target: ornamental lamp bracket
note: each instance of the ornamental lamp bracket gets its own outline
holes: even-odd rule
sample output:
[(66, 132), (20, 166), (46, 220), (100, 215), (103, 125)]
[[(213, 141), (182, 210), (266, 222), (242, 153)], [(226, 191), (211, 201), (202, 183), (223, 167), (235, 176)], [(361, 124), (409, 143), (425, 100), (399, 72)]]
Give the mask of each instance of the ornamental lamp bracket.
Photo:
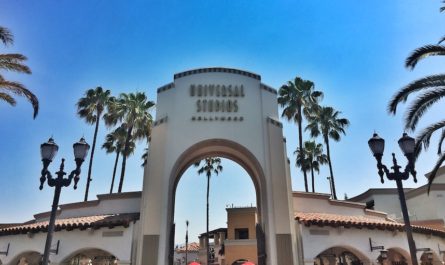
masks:
[(440, 254), (445, 254), (445, 250), (441, 250), (440, 248), (440, 244), (438, 244), (439, 255)]
[(383, 251), (385, 249), (384, 246), (377, 246), (373, 245), (373, 243), (370, 237), (369, 239), (369, 243), (371, 252), (375, 250), (381, 250)]
[(56, 244), (56, 248), (54, 249), (50, 249), (50, 253), (52, 253), (56, 255), (58, 255), (60, 243), (60, 240), (58, 240)]
[(6, 250), (7, 251), (0, 251), (0, 255), (3, 255), (8, 256), (10, 245), (10, 243), (8, 243)]

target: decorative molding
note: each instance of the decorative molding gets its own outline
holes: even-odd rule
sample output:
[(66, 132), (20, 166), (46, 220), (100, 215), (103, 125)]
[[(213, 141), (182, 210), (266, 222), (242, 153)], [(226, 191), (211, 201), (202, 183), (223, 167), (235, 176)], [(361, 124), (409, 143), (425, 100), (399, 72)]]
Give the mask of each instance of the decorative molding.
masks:
[(153, 123), (153, 127), (154, 127), (167, 122), (168, 118), (167, 116), (164, 117), (158, 120)]
[(309, 231), (310, 235), (327, 236), (329, 236), (330, 232), (329, 230), (325, 229), (309, 229)]
[(122, 237), (124, 233), (124, 231), (103, 231), (102, 233), (102, 237)]
[(133, 192), (124, 192), (120, 193), (104, 194), (98, 194), (97, 197), (100, 200), (111, 200), (118, 199), (137, 198), (141, 198), (142, 191), (135, 191)]
[(191, 120), (194, 121), (222, 121), (220, 122), (229, 121), (237, 121), (241, 122), (244, 121), (244, 117), (242, 116), (219, 116), (221, 117), (217, 116), (192, 116)]
[(263, 89), (267, 91), (276, 95), (278, 94), (276, 89), (273, 88), (262, 83), (260, 85), (261, 89)]
[(229, 73), (243, 75), (257, 80), (261, 80), (261, 76), (260, 75), (245, 71), (231, 68), (217, 67), (211, 67), (207, 68), (202, 68), (190, 70), (178, 73), (174, 75), (174, 79), (176, 79), (187, 76), (196, 74), (205, 73), (216, 73), (220, 72), (225, 73)]
[(160, 93), (175, 87), (174, 83), (172, 82), (157, 89), (157, 93)]
[(267, 121), (272, 124), (280, 128), (283, 128), (283, 126), (281, 122), (274, 119), (270, 117), (267, 117)]
[(238, 239), (232, 240), (226, 239), (224, 242), (225, 246), (242, 246), (257, 245), (257, 240), (255, 239)]

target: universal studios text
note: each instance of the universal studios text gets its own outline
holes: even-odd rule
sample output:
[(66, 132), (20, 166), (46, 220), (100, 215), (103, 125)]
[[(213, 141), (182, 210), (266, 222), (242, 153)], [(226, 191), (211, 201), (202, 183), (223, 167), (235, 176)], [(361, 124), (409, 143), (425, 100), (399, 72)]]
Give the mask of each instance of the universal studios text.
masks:
[(238, 98), (245, 97), (244, 86), (242, 85), (220, 85), (210, 84), (206, 85), (198, 84), (199, 85), (192, 84), (190, 87), (190, 96), (199, 98), (196, 102), (196, 112), (238, 112), (239, 108), (238, 103)]

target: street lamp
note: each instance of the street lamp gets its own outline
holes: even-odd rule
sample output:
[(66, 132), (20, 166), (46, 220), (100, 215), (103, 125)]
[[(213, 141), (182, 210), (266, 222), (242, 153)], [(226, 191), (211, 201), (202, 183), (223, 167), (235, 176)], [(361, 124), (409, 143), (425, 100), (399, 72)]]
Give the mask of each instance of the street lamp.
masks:
[(381, 179), (381, 182), (384, 183), (384, 174), (390, 180), (395, 180), (396, 182), (402, 212), (410, 251), (412, 265), (417, 265), (416, 246), (412, 234), (412, 228), (410, 222), (406, 204), (406, 201), (403, 188), (402, 180), (408, 180), (410, 173), (413, 177), (415, 182), (417, 182), (414, 159), (415, 140), (404, 133), (402, 137), (398, 141), (399, 146), (409, 162), (402, 173), (400, 170), (401, 166), (398, 165), (394, 153), (392, 153), (393, 161), (393, 165), (391, 168), (394, 172), (390, 172), (386, 166), (382, 163), (385, 141), (375, 133), (374, 133), (372, 138), (367, 142), (377, 162), (378, 173)]
[(185, 239), (186, 243), (185, 248), (185, 264), (187, 265), (188, 263), (187, 264), (188, 260), (188, 232), (189, 222), (190, 221), (186, 220), (186, 235)]
[(49, 256), (55, 223), (56, 212), (59, 204), (59, 200), (62, 187), (69, 187), (74, 177), (74, 189), (76, 189), (81, 171), (80, 169), (83, 162), (88, 153), (90, 147), (83, 137), (77, 143), (73, 144), (74, 154), (76, 164), (76, 168), (69, 174), (68, 178), (63, 178), (66, 173), (64, 170), (64, 157), (62, 160), (59, 171), (56, 172), (57, 178), (53, 178), (51, 174), (48, 170), (48, 167), (57, 153), (58, 149), (58, 145), (54, 141), (52, 137), (45, 143), (41, 144), (40, 148), (43, 167), (41, 173), (39, 190), (42, 190), (45, 182), (47, 179), (49, 187), (55, 187), (55, 189), (52, 207), (49, 223), (42, 264), (47, 265), (49, 260)]

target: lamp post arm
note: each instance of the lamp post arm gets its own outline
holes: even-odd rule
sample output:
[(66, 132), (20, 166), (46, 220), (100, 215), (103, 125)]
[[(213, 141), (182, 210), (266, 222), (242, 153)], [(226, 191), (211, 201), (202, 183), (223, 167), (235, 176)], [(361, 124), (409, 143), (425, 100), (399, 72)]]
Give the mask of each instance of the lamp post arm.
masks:
[(40, 183), (39, 189), (42, 190), (46, 180), (48, 179), (48, 181), (51, 179), (53, 179), (51, 173), (46, 169), (48, 168), (43, 168), (41, 172)]
[(408, 176), (408, 178), (410, 173), (413, 177), (415, 183), (417, 183), (417, 179), (416, 177), (417, 173), (415, 169), (415, 161), (414, 154), (408, 154), (410, 155), (405, 155), (408, 161), (407, 165), (406, 166), (404, 171)]
[(43, 188), (44, 182), (45, 184), (46, 179), (52, 179), (52, 175), (51, 174), (48, 170), (49, 165), (52, 161), (48, 159), (42, 159), (43, 167), (43, 169), (41, 171), (40, 184), (39, 189), (42, 190)]
[(375, 154), (374, 157), (376, 158), (377, 162), (378, 173), (380, 177), (381, 181), (381, 183), (384, 183), (384, 177), (385, 173), (388, 178), (389, 178), (390, 173), (388, 169), (382, 162), (382, 154)]

